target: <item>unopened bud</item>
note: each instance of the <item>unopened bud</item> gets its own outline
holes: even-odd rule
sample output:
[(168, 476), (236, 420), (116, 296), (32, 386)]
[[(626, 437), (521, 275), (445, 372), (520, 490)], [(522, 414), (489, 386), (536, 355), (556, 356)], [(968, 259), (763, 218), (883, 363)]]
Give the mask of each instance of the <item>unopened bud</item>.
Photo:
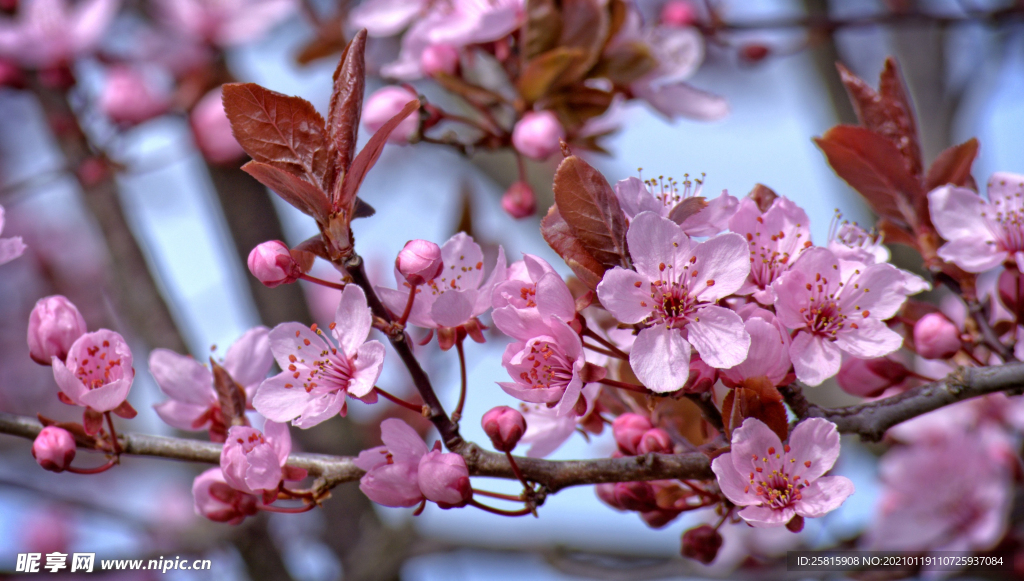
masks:
[(1016, 268), (1007, 268), (999, 276), (997, 285), (998, 293), (1000, 300), (1009, 311), (1019, 316), (1024, 315), (1024, 278)]
[(599, 499), (611, 507), (619, 510), (623, 510), (623, 507), (619, 505), (615, 497), (615, 483), (603, 483), (595, 485), (595, 492)]
[[(415, 94), (404, 88), (396, 86), (386, 86), (376, 91), (366, 99), (362, 112), (362, 122), (369, 131), (375, 132), (391, 119), (402, 111), (406, 104), (418, 98)], [(405, 144), (417, 132), (419, 125), (419, 117), (414, 113), (405, 118), (388, 137), (388, 142)]]
[(485, 413), (482, 420), (483, 429), (490, 439), (495, 449), (504, 452), (511, 452), (515, 447), (526, 430), (526, 422), (524, 417), (519, 411), (507, 406), (498, 406)]
[(420, 285), (439, 276), (443, 269), (443, 264), (441, 250), (437, 244), (429, 241), (417, 239), (407, 242), (396, 258), (396, 268), (406, 279), (411, 285)]
[(258, 245), (251, 251), (247, 262), (250, 272), (267, 287), (275, 287), (282, 284), (294, 283), (303, 273), (300, 267), (293, 257), (287, 245), (279, 241), (268, 241)]
[(689, 530), (684, 533), (682, 537), (681, 552), (682, 556), (696, 560), (704, 564), (709, 564), (714, 561), (723, 542), (722, 535), (711, 526), (706, 524)]
[(655, 511), (659, 509), (657, 504), (654, 490), (650, 483), (641, 481), (637, 482), (621, 482), (615, 484), (614, 495), (617, 504), (626, 510), (641, 512)]
[(513, 129), (512, 141), (515, 148), (518, 152), (527, 157), (538, 160), (543, 160), (560, 150), (560, 141), (565, 138), (565, 132), (554, 113), (546, 111), (528, 112), (516, 123)]
[(697, 19), (696, 11), (690, 2), (682, 0), (671, 0), (663, 5), (660, 16), (660, 20), (662, 25), (674, 27), (684, 27), (693, 25)]
[(669, 454), (673, 452), (673, 446), (670, 435), (663, 429), (659, 428), (655, 428), (645, 432), (642, 436), (637, 447), (637, 454), (641, 455), (649, 453), (662, 453)]
[(47, 470), (55, 472), (62, 472), (70, 465), (76, 454), (76, 445), (73, 437), (67, 430), (54, 426), (49, 426), (42, 429), (34, 441), (32, 447), (32, 455), (40, 466)]
[(422, 457), (419, 463), (417, 476), (419, 486), (425, 498), (438, 504), (440, 508), (447, 509), (466, 505), (472, 497), (473, 492), (471, 487), (468, 468), (462, 456), (454, 453), (443, 453), (438, 450), (433, 450)]
[(55, 295), (38, 300), (31, 313), (29, 319), (27, 338), (30, 355), (35, 362), (44, 365), (50, 365), (52, 356), (64, 361), (72, 344), (87, 331), (86, 323), (76, 306), (63, 296)]
[(884, 358), (870, 359), (849, 358), (843, 362), (837, 376), (837, 381), (841, 389), (852, 395), (863, 397), (873, 397), (881, 394), (884, 390), (903, 382), (907, 378), (909, 371), (901, 364)]
[(502, 207), (508, 214), (517, 219), (525, 218), (533, 215), (536, 210), (536, 201), (534, 192), (526, 182), (522, 181), (517, 181), (510, 186), (501, 199), (501, 203)]
[(614, 437), (621, 451), (626, 454), (637, 455), (637, 449), (644, 434), (654, 427), (648, 418), (634, 413), (626, 413), (617, 417), (613, 422), (612, 427)]
[(421, 55), (421, 66), (425, 75), (432, 76), (439, 73), (450, 75), (454, 75), (458, 69), (459, 61), (459, 53), (453, 46), (445, 44), (435, 44), (427, 47)]
[(740, 49), (740, 56), (743, 60), (751, 63), (755, 63), (765, 59), (770, 53), (770, 48), (761, 44), (748, 44)]
[(207, 161), (216, 164), (226, 164), (236, 162), (246, 153), (233, 135), (230, 122), (223, 107), (221, 89), (217, 88), (207, 93), (193, 108), (190, 115), (190, 124), (198, 147)]
[(953, 356), (961, 347), (960, 332), (952, 322), (940, 313), (929, 313), (918, 320), (914, 326), (913, 333), (914, 345), (918, 354), (925, 359), (943, 359)]
[(786, 525), (786, 527), (789, 531), (794, 533), (798, 533), (802, 531), (804, 526), (804, 517), (799, 515), (795, 515)]

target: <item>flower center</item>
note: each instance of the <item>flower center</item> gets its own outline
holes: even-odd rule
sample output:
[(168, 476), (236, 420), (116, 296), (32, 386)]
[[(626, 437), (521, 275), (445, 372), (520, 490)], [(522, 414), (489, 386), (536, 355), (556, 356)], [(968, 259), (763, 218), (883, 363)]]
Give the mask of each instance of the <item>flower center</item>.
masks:
[[(651, 283), (650, 290), (650, 295), (654, 305), (654, 310), (649, 320), (652, 324), (665, 324), (672, 328), (680, 328), (695, 318), (693, 315), (698, 305), (697, 299), (692, 293), (690, 288), (691, 280), (695, 280), (699, 273), (697, 269), (689, 270), (696, 259), (691, 256), (690, 263), (684, 264), (681, 269), (672, 264), (660, 263), (659, 268), (662, 274), (662, 278)], [(710, 286), (714, 281), (706, 281)]]
[(1017, 193), (1014, 199), (1009, 200), (1003, 199), (998, 199), (992, 202), (995, 209), (994, 217), (983, 211), (982, 215), (986, 220), (999, 248), (1004, 251), (1012, 253), (1024, 251), (1024, 208), (1020, 207), (1024, 203), (1021, 199), (1021, 194)]
[[(783, 509), (802, 499), (802, 490), (810, 485), (809, 481), (793, 474), (791, 469), (786, 469), (796, 463), (796, 459), (787, 457), (791, 447), (787, 445), (784, 449), (785, 454), (779, 454), (773, 447), (769, 447), (765, 456), (752, 455), (755, 465), (755, 471), (749, 473), (749, 483), (744, 490), (748, 494), (752, 489), (762, 500), (762, 505), (774, 509)], [(803, 464), (809, 469), (812, 462), (808, 461)]]
[[(349, 358), (344, 353), (333, 347), (322, 331), (315, 324), (311, 327), (324, 341), (328, 347), (319, 352), (310, 363), (305, 358), (299, 359), (296, 355), (292, 354), (288, 356), (290, 363), (286, 369), (292, 374), (292, 378), (300, 382), (307, 393), (311, 393), (315, 388), (320, 395), (341, 390), (347, 390), (355, 371), (354, 363), (356, 359), (356, 354)], [(295, 384), (287, 383), (284, 388), (292, 388)], [(311, 341), (305, 340), (306, 346), (311, 346)], [(297, 330), (296, 337), (300, 336)]]
[(264, 436), (258, 432), (254, 431), (246, 438), (237, 438), (236, 442), (241, 445), (244, 454), (249, 454), (257, 447), (266, 443)]
[(96, 389), (122, 378), (124, 373), (122, 365), (122, 360), (111, 346), (109, 341), (104, 340), (101, 345), (94, 345), (86, 349), (87, 357), (78, 360), (74, 375), (89, 389)]
[(529, 355), (525, 357), (524, 364), (530, 368), (521, 372), (519, 376), (522, 381), (535, 389), (544, 389), (566, 385), (572, 380), (573, 368), (561, 349), (556, 345), (542, 339), (531, 341)]

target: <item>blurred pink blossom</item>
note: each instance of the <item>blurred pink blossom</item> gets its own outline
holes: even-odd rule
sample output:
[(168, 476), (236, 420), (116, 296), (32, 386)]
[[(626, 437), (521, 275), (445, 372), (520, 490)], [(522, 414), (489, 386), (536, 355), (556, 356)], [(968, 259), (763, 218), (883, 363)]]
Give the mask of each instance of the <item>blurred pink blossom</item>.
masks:
[(258, 513), (259, 497), (236, 490), (226, 483), (222, 469), (218, 467), (209, 469), (195, 478), (192, 489), (194, 500), (194, 509), (197, 515), (203, 516), (215, 522), (222, 522), (235, 525), (239, 524), (248, 516), (252, 516)]
[(120, 6), (120, 0), (83, 0), (71, 6), (66, 0), (20, 0), (17, 21), (0, 17), (0, 56), (14, 60), (24, 67), (37, 69), (69, 64), (77, 57), (88, 53), (98, 44), (107, 28), (113, 20)]
[(37, 463), (46, 470), (56, 472), (62, 472), (70, 465), (76, 454), (76, 444), (72, 435), (64, 429), (54, 426), (47, 426), (42, 429), (33, 442), (31, 452)]
[(272, 27), (290, 15), (297, 5), (296, 0), (157, 0), (157, 9), (160, 17), (173, 28), (196, 39), (223, 47), (242, 43), (258, 39)]
[(126, 65), (116, 65), (108, 68), (105, 83), (99, 98), (99, 108), (112, 120), (118, 123), (138, 124), (164, 113), (170, 107), (170, 97), (139, 69)]
[(515, 148), (520, 154), (535, 160), (544, 160), (560, 150), (560, 141), (565, 138), (565, 132), (554, 113), (546, 111), (532, 111), (526, 112), (513, 128), (512, 141)]
[[(0, 265), (7, 263), (22, 255), (26, 248), (20, 236), (8, 238), (0, 238)], [(0, 233), (2, 233), (5, 223), (5, 209), (0, 205)]]
[(263, 432), (247, 426), (234, 426), (229, 429), (221, 455), (220, 464), (225, 480), (231, 487), (243, 492), (263, 497), (264, 502), (269, 504), (276, 498), (278, 489), (284, 477), (283, 469), (291, 449), (291, 441), (287, 425), (268, 421)]
[(222, 100), (222, 90), (218, 88), (209, 92), (195, 105), (190, 115), (190, 124), (196, 141), (196, 145), (208, 161), (215, 164), (226, 164), (238, 161), (243, 157), (244, 151), (232, 134), (231, 126), (223, 107)]
[(38, 299), (29, 317), (27, 339), (30, 355), (34, 361), (42, 365), (51, 365), (51, 360), (55, 357), (60, 360), (66, 359), (69, 349), (76, 340), (88, 331), (86, 322), (75, 305), (64, 296), (56, 295)]
[[(362, 111), (362, 122), (366, 129), (372, 132), (376, 132), (388, 121), (401, 112), (406, 104), (417, 99), (416, 95), (403, 87), (393, 86), (385, 86), (371, 94), (365, 101)], [(388, 137), (388, 142), (403, 144), (407, 143), (417, 131), (419, 126), (419, 117), (415, 115), (409, 115), (400, 123)]]
[(1008, 260), (1015, 261), (1019, 271), (1024, 269), (1024, 175), (1001, 172), (992, 175), (988, 183), (988, 202), (972, 190), (951, 185), (943, 186), (928, 193), (929, 207), (932, 221), (939, 234), (947, 241), (938, 251), (940, 257), (955, 264), (968, 272), (980, 273), (994, 268)]

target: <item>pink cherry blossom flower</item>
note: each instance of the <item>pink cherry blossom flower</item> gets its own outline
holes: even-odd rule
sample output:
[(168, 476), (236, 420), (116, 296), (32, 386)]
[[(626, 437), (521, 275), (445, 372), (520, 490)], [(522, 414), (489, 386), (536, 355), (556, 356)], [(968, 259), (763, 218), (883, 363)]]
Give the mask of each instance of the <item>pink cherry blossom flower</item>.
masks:
[[(874, 233), (869, 233), (853, 223), (845, 223), (840, 226), (834, 235), (830, 236), (828, 247), (839, 260), (859, 262), (867, 266), (873, 264), (889, 262), (890, 252), (883, 244), (880, 236)], [(902, 271), (904, 279), (903, 292), (908, 296), (931, 289), (931, 285), (920, 276), (906, 271)]]
[(747, 418), (741, 427), (733, 432), (731, 451), (714, 459), (712, 467), (722, 491), (735, 505), (745, 507), (737, 514), (753, 527), (764, 528), (785, 525), (796, 516), (811, 518), (819, 517), (839, 507), (854, 490), (852, 482), (843, 476), (824, 476), (833, 466), (840, 453), (840, 439), (835, 424), (820, 418), (807, 419), (797, 425), (790, 434), (788, 445), (784, 445), (769, 427), (755, 418)]
[(113, 331), (102, 329), (95, 332), (84, 334), (73, 343), (68, 351), (66, 363), (55, 357), (51, 359), (55, 379), (61, 391), (65, 403), (82, 406), (97, 412), (113, 411), (124, 403), (133, 382), (134, 374), (132, 353), (121, 335)]
[(129, 124), (138, 124), (164, 113), (170, 107), (170, 98), (166, 91), (161, 91), (156, 85), (153, 79), (148, 78), (143, 71), (131, 66), (117, 65), (107, 69), (107, 77), (98, 102), (99, 107), (113, 122)]
[(413, 23), (431, 4), (430, 0), (368, 0), (358, 4), (350, 12), (350, 23), (357, 28), (365, 28), (370, 36), (383, 37), (396, 35)]
[(29, 316), (27, 339), (30, 355), (34, 361), (42, 365), (50, 365), (53, 357), (62, 360), (66, 359), (70, 347), (77, 339), (87, 332), (87, 325), (77, 307), (65, 297), (58, 295), (41, 298), (35, 305)]
[(234, 525), (240, 524), (247, 516), (252, 516), (258, 513), (259, 497), (232, 488), (226, 481), (221, 468), (211, 468), (195, 478), (192, 489), (195, 513), (216, 522), (222, 522)]
[(222, 91), (220, 87), (207, 93), (195, 106), (190, 115), (190, 123), (197, 146), (205, 158), (210, 162), (216, 164), (225, 164), (237, 161), (243, 157), (244, 151), (232, 134), (230, 123), (224, 110), (222, 102)]
[(739, 208), (729, 221), (729, 229), (745, 238), (750, 246), (750, 276), (736, 294), (751, 295), (759, 304), (770, 305), (775, 301), (771, 284), (785, 273), (802, 252), (811, 246), (809, 219), (804, 210), (785, 197), (777, 197), (766, 212), (762, 213), (754, 200), (745, 197), (739, 204)]
[(436, 503), (441, 509), (446, 509), (465, 506), (472, 497), (473, 492), (471, 487), (468, 469), (464, 459), (458, 454), (441, 452), (439, 441), (434, 449), (423, 456), (418, 464), (417, 482), (424, 497), (428, 500)]
[(417, 432), (403, 421), (394, 418), (384, 420), (381, 424), (381, 439), (385, 445), (362, 451), (354, 462), (367, 473), (360, 479), (360, 489), (373, 501), (384, 506), (397, 507), (412, 507), (422, 502), (425, 498), (419, 487), (418, 474), (420, 462), (428, 452), (427, 446)]
[(560, 414), (556, 408), (550, 408), (544, 404), (519, 404), (527, 424), (527, 430), (519, 442), (530, 447), (526, 454), (527, 457), (542, 458), (551, 454), (574, 434), (580, 421), (593, 411), (601, 386), (596, 383), (590, 383), (583, 388), (582, 395), (587, 404), (586, 410), (581, 416), (574, 413)]
[(283, 372), (264, 381), (259, 388), (253, 401), (255, 409), (274, 422), (288, 422), (301, 428), (312, 427), (336, 415), (347, 415), (346, 396), (352, 396), (371, 403), (377, 400), (374, 385), (382, 372), (385, 348), (378, 340), (367, 341), (373, 321), (363, 290), (355, 285), (348, 285), (343, 292), (331, 329), (337, 347), (318, 330), (296, 323), (283, 323), (270, 331), (270, 348)]
[(220, 460), (220, 465), (225, 481), (233, 488), (251, 495), (263, 496), (264, 503), (269, 503), (276, 499), (276, 494), (285, 476), (284, 467), (291, 449), (291, 441), (287, 425), (268, 421), (263, 432), (247, 426), (233, 426), (228, 431)]
[(507, 279), (494, 286), (491, 299), (493, 308), (492, 319), (500, 331), (523, 342), (548, 332), (548, 320), (553, 317), (568, 324), (576, 318), (575, 302), (563, 278), (545, 261), (537, 256), (523, 253), (523, 261), (515, 261), (507, 270)]
[(789, 333), (770, 312), (760, 309), (752, 316), (748, 317), (744, 324), (751, 341), (747, 358), (739, 365), (720, 371), (720, 376), (725, 384), (731, 386), (742, 385), (747, 382), (765, 382), (773, 386), (783, 385), (791, 367), (789, 355), (790, 341)]
[(646, 183), (637, 178), (628, 178), (617, 183), (615, 189), (616, 195), (627, 218), (632, 219), (638, 214), (645, 211), (654, 212), (679, 224), (680, 228), (689, 236), (703, 237), (717, 234), (726, 228), (739, 203), (736, 199), (723, 190), (722, 194), (706, 203), (705, 207), (693, 212), (689, 200), (701, 196), (703, 184), (701, 180), (691, 181), (687, 178), (682, 185), (684, 189), (680, 193), (679, 184), (669, 178), (669, 182), (651, 180)]
[(64, 429), (54, 426), (48, 426), (43, 428), (34, 440), (31, 450), (32, 455), (38, 464), (48, 471), (61, 472), (68, 468), (76, 455), (76, 444), (72, 435)]
[[(154, 405), (154, 409), (163, 421), (176, 428), (189, 431), (209, 429), (212, 441), (224, 441), (228, 427), (222, 415), (214, 383), (214, 377), (209, 368), (192, 358), (166, 349), (155, 349), (150, 353), (149, 368), (160, 389), (171, 399), (166, 402)], [(243, 387), (250, 401), (259, 385), (266, 377), (274, 361), (270, 350), (269, 329), (260, 326), (249, 330), (228, 349), (223, 366), (234, 381)]]
[(692, 26), (697, 20), (697, 12), (691, 3), (685, 0), (671, 0), (662, 6), (660, 14), (660, 19), (662, 24), (670, 26)]
[(582, 343), (578, 334), (564, 322), (555, 317), (550, 317), (546, 331), (527, 340), (514, 342), (507, 346), (502, 357), (502, 363), (514, 382), (497, 382), (505, 392), (523, 401), (534, 403), (543, 403), (555, 406), (559, 414), (568, 414), (574, 409), (584, 384), (582, 376), (585, 360)]
[(1007, 261), (1015, 261), (1018, 270), (1024, 270), (1024, 175), (1001, 172), (992, 175), (988, 183), (988, 202), (969, 189), (948, 185), (935, 189), (928, 194), (929, 206), (932, 221), (939, 234), (948, 241), (938, 251), (939, 256), (969, 272), (978, 273), (992, 269)]
[[(954, 437), (892, 449), (880, 461), (881, 478), (886, 487), (878, 508), (878, 513), (864, 539), (866, 548), (920, 552), (935, 550), (962, 551), (985, 550), (993, 548), (1005, 534), (1013, 490), (1011, 473), (1006, 463), (992, 456), (992, 451), (977, 433), (958, 432)], [(948, 434), (951, 428), (946, 426), (942, 429)]]
[(84, 0), (71, 6), (64, 0), (20, 0), (17, 22), (0, 17), (0, 57), (10, 58), (25, 67), (40, 69), (69, 63), (79, 56), (90, 52), (100, 40), (117, 13), (120, 4), (120, 0)]
[[(361, 121), (367, 130), (375, 132), (400, 112), (409, 102), (417, 99), (417, 95), (403, 87), (393, 86), (384, 86), (368, 96), (363, 106)], [(418, 130), (420, 121), (418, 115), (407, 115), (392, 132), (388, 137), (390, 143), (407, 144), (409, 140)]]
[(272, 27), (291, 14), (297, 5), (296, 0), (157, 0), (157, 8), (160, 18), (172, 28), (189, 37), (223, 47), (234, 45), (258, 39)]
[[(21, 236), (8, 238), (0, 238), (0, 265), (7, 263), (22, 255), (26, 249)], [(0, 205), (0, 233), (2, 233), (5, 223), (5, 209)]]
[[(488, 277), (484, 278), (483, 251), (466, 233), (458, 233), (448, 240), (441, 248), (444, 269), (441, 274), (416, 288), (416, 296), (408, 321), (414, 325), (430, 329), (455, 328), (466, 324), (489, 309), (491, 305), (491, 294), (495, 286), (506, 279), (506, 262), (503, 249), (499, 247), (495, 266)], [(378, 292), (386, 306), (394, 313), (404, 312), (411, 287), (397, 271), (395, 275), (399, 290), (377, 287)]]
[(882, 322), (895, 315), (906, 299), (903, 271), (887, 263), (864, 266), (858, 263), (841, 262), (826, 248), (812, 248), (805, 251), (786, 273), (773, 284), (776, 311), (780, 322), (788, 328), (798, 331), (790, 347), (790, 355), (798, 380), (815, 387), (839, 371), (842, 351), (860, 358), (879, 358), (900, 348), (903, 338)]
[(900, 385), (908, 378), (909, 372), (904, 365), (884, 357), (868, 359), (862, 359), (854, 357), (847, 357), (843, 361), (836, 377), (838, 385), (844, 392), (861, 397), (876, 397), (882, 394), (888, 388)]
[(915, 323), (913, 331), (914, 345), (918, 354), (927, 359), (944, 359), (950, 357), (960, 350), (962, 344), (959, 329), (941, 313), (928, 313)]
[(427, 47), (423, 52), (421, 56), (421, 66), (425, 75), (430, 76), (441, 74), (454, 75), (458, 69), (459, 65), (459, 53), (457, 49), (447, 44), (435, 44)]
[(748, 276), (750, 266), (747, 245), (738, 234), (724, 233), (701, 243), (693, 243), (675, 223), (652, 212), (643, 212), (634, 218), (627, 231), (627, 240), (636, 271), (616, 267), (606, 272), (597, 290), (600, 301), (621, 323), (629, 324), (646, 323), (647, 327), (640, 331), (630, 353), (630, 363), (636, 375), (647, 388), (660, 393), (676, 391), (687, 383), (690, 373), (691, 344), (706, 364), (716, 368), (728, 368), (741, 363), (747, 355), (751, 340), (741, 319), (734, 311), (713, 304), (738, 290)]
[(647, 417), (634, 413), (624, 413), (615, 418), (612, 424), (613, 435), (619, 449), (623, 454), (636, 455), (638, 447), (645, 433), (655, 427)]

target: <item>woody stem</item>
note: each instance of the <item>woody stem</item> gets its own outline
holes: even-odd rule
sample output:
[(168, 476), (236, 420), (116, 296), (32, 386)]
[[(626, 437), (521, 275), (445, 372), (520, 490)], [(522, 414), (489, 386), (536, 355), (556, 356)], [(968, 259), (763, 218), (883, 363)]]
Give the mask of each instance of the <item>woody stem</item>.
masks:
[(602, 384), (643, 394), (650, 394), (651, 392), (647, 389), (639, 385), (606, 378), (596, 381)]

